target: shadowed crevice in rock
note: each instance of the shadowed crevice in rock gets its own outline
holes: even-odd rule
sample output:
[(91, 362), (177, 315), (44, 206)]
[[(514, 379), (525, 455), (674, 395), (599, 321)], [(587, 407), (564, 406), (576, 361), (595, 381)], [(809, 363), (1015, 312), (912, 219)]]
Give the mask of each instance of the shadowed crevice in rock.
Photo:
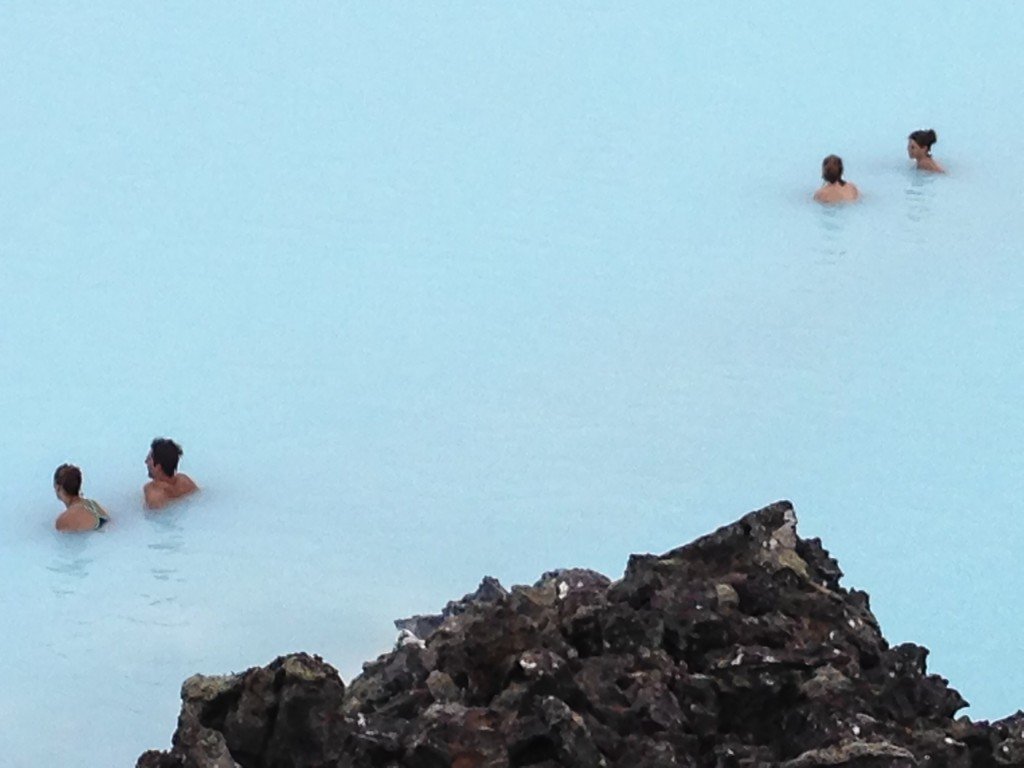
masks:
[(137, 768), (516, 768), (520, 766), (590, 768), (777, 766), (783, 768), (842, 766), (853, 768), (1024, 766), (1024, 714), (992, 724), (953, 717), (967, 703), (941, 677), (926, 673), (927, 649), (911, 644), (889, 647), (863, 593), (840, 587), (841, 569), (817, 539), (799, 539), (792, 505), (781, 501), (663, 555), (632, 555), (619, 582), (585, 569), (551, 570), (533, 585), (505, 589), (493, 578), (440, 613), (396, 621), (401, 634), (394, 650), (369, 663), (346, 689), (336, 671), (319, 658), (298, 653), (234, 676), (190, 678), (182, 688), (183, 705), (171, 751), (144, 753)]

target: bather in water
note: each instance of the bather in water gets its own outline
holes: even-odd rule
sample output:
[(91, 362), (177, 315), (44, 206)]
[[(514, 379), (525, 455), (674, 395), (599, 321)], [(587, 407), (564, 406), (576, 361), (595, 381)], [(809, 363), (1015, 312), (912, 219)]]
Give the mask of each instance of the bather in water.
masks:
[(945, 173), (945, 169), (935, 161), (931, 154), (931, 148), (937, 141), (937, 133), (931, 129), (913, 131), (908, 137), (907, 151), (910, 158), (915, 160), (917, 169), (937, 173)]
[(814, 200), (821, 203), (830, 204), (853, 202), (859, 199), (859, 190), (853, 183), (845, 181), (842, 177), (844, 171), (842, 159), (835, 155), (829, 155), (822, 161), (822, 177), (825, 184), (814, 193)]
[(54, 472), (54, 490), (56, 495), (65, 505), (65, 511), (56, 519), (55, 526), (59, 532), (82, 532), (98, 530), (110, 522), (110, 515), (99, 503), (81, 496), (82, 474), (78, 467), (68, 464), (63, 464)]
[(198, 486), (189, 476), (177, 472), (179, 460), (183, 452), (180, 446), (172, 440), (165, 438), (155, 438), (151, 444), (151, 449), (146, 458), (146, 466), (150, 480), (143, 488), (145, 506), (150, 509), (160, 509), (178, 499), (198, 491)]

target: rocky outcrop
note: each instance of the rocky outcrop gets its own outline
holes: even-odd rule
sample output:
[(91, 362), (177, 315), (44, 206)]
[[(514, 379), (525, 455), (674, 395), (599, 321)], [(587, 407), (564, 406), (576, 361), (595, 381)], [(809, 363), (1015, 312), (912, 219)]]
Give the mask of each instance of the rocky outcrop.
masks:
[(780, 768), (864, 768), (1024, 766), (1024, 712), (994, 724), (953, 718), (966, 703), (941, 677), (926, 673), (927, 649), (909, 643), (890, 648), (881, 634), (865, 593), (840, 587), (841, 570), (817, 539), (799, 539), (792, 505), (781, 501), (665, 555), (632, 555), (620, 581), (580, 569), (546, 572), (536, 584), (505, 589), (493, 579), (440, 614), (395, 622), (402, 633), (395, 649), (370, 663), (346, 689), (336, 671), (319, 658), (298, 653), (234, 676), (190, 678), (182, 687), (183, 706), (170, 752), (143, 754), (137, 768), (554, 768), (634, 768), (776, 766)]

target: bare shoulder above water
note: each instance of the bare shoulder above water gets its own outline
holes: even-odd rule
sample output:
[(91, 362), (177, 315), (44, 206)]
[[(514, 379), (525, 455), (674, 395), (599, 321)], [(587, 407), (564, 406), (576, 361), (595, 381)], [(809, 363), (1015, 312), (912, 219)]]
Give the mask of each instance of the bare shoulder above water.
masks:
[(937, 134), (932, 128), (913, 131), (908, 137), (907, 153), (910, 158), (915, 161), (918, 170), (934, 173), (945, 173), (945, 169), (933, 158), (931, 153), (932, 147), (937, 141)]
[(844, 169), (842, 159), (836, 155), (829, 155), (822, 162), (822, 169), (821, 173), (824, 184), (814, 194), (814, 201), (825, 204), (837, 204), (858, 201), (860, 194), (856, 185), (843, 179)]
[(161, 509), (175, 501), (199, 490), (197, 484), (188, 476), (177, 471), (179, 460), (183, 453), (181, 447), (172, 440), (165, 438), (155, 438), (145, 461), (150, 480), (143, 486), (144, 505), (149, 509)]

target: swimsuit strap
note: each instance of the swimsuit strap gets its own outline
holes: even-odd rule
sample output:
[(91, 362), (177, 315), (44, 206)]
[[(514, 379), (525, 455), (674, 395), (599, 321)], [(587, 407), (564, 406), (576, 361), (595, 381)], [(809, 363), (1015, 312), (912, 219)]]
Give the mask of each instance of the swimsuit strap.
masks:
[(96, 529), (98, 529), (109, 520), (109, 518), (98, 503), (91, 499), (82, 499), (82, 506), (94, 516), (96, 520)]

